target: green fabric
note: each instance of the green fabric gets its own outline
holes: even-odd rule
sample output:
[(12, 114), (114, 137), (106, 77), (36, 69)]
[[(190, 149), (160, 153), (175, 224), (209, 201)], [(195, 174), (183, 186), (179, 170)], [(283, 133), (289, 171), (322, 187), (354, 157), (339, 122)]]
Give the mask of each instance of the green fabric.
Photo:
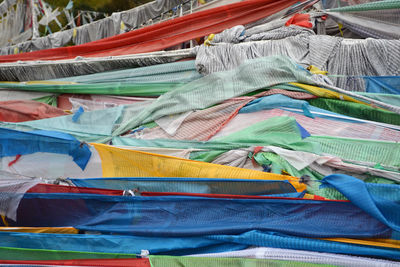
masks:
[(359, 92), (354, 92), (354, 93), (371, 98), (372, 99), (386, 103), (392, 105), (396, 106), (400, 106), (400, 95), (388, 94), (373, 93)]
[(352, 139), (323, 136), (312, 136), (305, 139), (317, 143), (319, 143), (322, 153), (337, 156), (345, 160), (359, 161), (363, 162), (378, 163), (383, 166), (391, 167), (390, 166), (397, 168), (400, 167), (400, 143), (357, 139)]
[(129, 130), (167, 115), (176, 114), (192, 110), (204, 109), (228, 99), (246, 94), (257, 90), (284, 83), (295, 82), (310, 84), (314, 83), (309, 72), (301, 68), (293, 61), (287, 57), (279, 56), (273, 56), (271, 57), (264, 57), (250, 60), (236, 68), (232, 70), (213, 73), (197, 80), (191, 82), (161, 96), (148, 107), (125, 123), (121, 124), (119, 128), (114, 131), (113, 136), (117, 136)]
[(375, 10), (392, 9), (396, 9), (400, 8), (400, 1), (398, 0), (383, 0), (385, 1), (380, 1), (372, 2), (356, 5), (342, 7), (331, 9), (328, 10), (331, 12), (347, 12), (364, 11)]
[(288, 173), (292, 176), (297, 177), (302, 177), (303, 175), (307, 175), (311, 178), (311, 182), (307, 184), (307, 193), (318, 195), (326, 198), (333, 199), (346, 199), (341, 193), (336, 190), (332, 188), (325, 188), (321, 189), (319, 188), (320, 184), (319, 181), (325, 176), (308, 168), (308, 167), (303, 169), (299, 171), (291, 165), (284, 159), (278, 155), (274, 153), (270, 152), (260, 152), (255, 155), (254, 158), (257, 163), (262, 166), (271, 166), (271, 173), (282, 174), (282, 169)]
[(38, 98), (32, 99), (33, 100), (39, 102), (40, 102), (53, 106), (57, 107), (57, 95), (48, 95), (50, 96), (46, 96)]
[(40, 84), (6, 83), (0, 82), (0, 87), (3, 88), (15, 90), (34, 91), (46, 92), (59, 94), (63, 93), (86, 94), (114, 95), (129, 96), (158, 96), (182, 86), (184, 83), (180, 82), (150, 83), (123, 83), (119, 82), (109, 83), (85, 84), (66, 84), (62, 85)]
[(152, 267), (216, 267), (214, 266), (223, 267), (254, 267), (261, 266), (282, 267), (286, 266), (290, 267), (323, 266), (331, 266), (333, 265), (319, 264), (291, 261), (276, 260), (262, 259), (240, 258), (216, 258), (194, 257), (184, 257), (162, 256), (149, 256), (150, 263)]
[(361, 104), (345, 101), (333, 99), (320, 98), (306, 100), (313, 106), (341, 114), (357, 118), (374, 121), (397, 125), (400, 125), (400, 115), (392, 112), (380, 109), (375, 108)]
[(195, 62), (196, 61), (192, 60), (190, 61), (184, 61), (162, 64), (158, 64), (146, 67), (134, 68), (96, 73), (87, 75), (75, 76), (52, 80), (55, 81), (62, 81), (82, 83), (111, 83), (120, 82), (136, 84), (141, 83), (171, 83), (178, 82), (183, 84), (202, 77), (202, 75), (197, 72)]
[(136, 258), (136, 254), (124, 254), (104, 253), (65, 251), (39, 249), (13, 248), (9, 247), (0, 247), (0, 258), (3, 260), (57, 260), (80, 259), (103, 259), (132, 258)]

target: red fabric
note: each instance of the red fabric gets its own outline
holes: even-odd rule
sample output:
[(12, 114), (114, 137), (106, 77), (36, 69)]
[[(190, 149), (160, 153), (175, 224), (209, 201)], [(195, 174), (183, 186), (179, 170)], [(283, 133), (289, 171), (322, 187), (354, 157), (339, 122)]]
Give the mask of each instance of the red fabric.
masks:
[(310, 14), (295, 14), (286, 22), (285, 26), (294, 25), (295, 25), (307, 28), (312, 28), (313, 26), (311, 22), (310, 21)]
[(28, 190), (27, 192), (30, 193), (71, 193), (92, 194), (97, 194), (108, 195), (119, 196), (123, 195), (123, 191), (121, 190), (102, 189), (96, 188), (77, 187), (71, 186), (56, 185), (50, 184), (38, 184)]
[(64, 111), (56, 107), (51, 106), (46, 104), (31, 100), (26, 100), (22, 101), (18, 100), (14, 100), (12, 101), (0, 101), (0, 121), (9, 122), (21, 122), (42, 119), (56, 117), (64, 115), (68, 115)]
[[(186, 196), (201, 197), (216, 198), (237, 199), (277, 199), (304, 200), (304, 198), (294, 198), (282, 197), (264, 196), (242, 195), (219, 194), (211, 194), (195, 193), (191, 193), (169, 192), (140, 192), (141, 196)], [(331, 200), (320, 197), (318, 198), (310, 199), (306, 199), (309, 200), (328, 201), (349, 202), (351, 201), (346, 200)]]
[(145, 258), (135, 258), (131, 259), (83, 259), (61, 260), (48, 260), (36, 261), (0, 260), (0, 264), (27, 264), (46, 265), (53, 266), (51, 265), (60, 266), (66, 265), (69, 266), (87, 266), (110, 267), (124, 267), (128, 266), (137, 267), (151, 267), (149, 259)]
[(8, 165), (8, 167), (10, 167), (14, 164), (20, 159), (21, 155), (20, 154), (16, 155), (16, 156), (14, 160), (9, 162)]
[(218, 33), (225, 29), (241, 24), (247, 24), (276, 13), (298, 2), (297, 0), (249, 0), (202, 11), (201, 11), (163, 22), (122, 34), (92, 42), (76, 46), (57, 48), (37, 51), (12, 55), (0, 56), (0, 62), (11, 62), (20, 60), (24, 61), (29, 60), (45, 60), (70, 59), (79, 56), (91, 57), (112, 56), (132, 54), (157, 51), (197, 38), (214, 33)]

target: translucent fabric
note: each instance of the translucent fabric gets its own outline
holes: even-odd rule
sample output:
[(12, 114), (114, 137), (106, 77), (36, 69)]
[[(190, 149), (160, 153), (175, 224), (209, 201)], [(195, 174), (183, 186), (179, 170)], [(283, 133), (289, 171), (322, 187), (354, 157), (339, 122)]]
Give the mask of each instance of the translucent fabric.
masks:
[(272, 231), (308, 237), (387, 238), (391, 238), (393, 233), (392, 229), (351, 203), (344, 201), (325, 201), (294, 199), (231, 199), (164, 196), (166, 197), (125, 197), (84, 194), (41, 194), (27, 193), (19, 205), (18, 213), (25, 216), (18, 216), (15, 226), (48, 226), (52, 227), (69, 225), (81, 230), (134, 235), (163, 237), (194, 236), (217, 234), (239, 234), (251, 230)]
[(143, 192), (174, 192), (197, 193), (224, 194), (243, 195), (267, 195), (287, 193), (296, 192), (292, 185), (286, 181), (273, 181), (251, 180), (225, 179), (181, 178), (155, 178), (146, 177), (142, 178), (104, 178), (78, 179), (68, 178), (77, 186), (108, 189), (131, 190), (135, 195), (139, 195)]

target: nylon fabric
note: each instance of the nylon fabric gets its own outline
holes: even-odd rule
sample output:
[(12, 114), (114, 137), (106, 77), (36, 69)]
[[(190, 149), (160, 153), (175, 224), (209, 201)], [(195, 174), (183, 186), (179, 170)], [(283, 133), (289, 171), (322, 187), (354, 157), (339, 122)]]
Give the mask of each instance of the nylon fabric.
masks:
[(70, 186), (57, 185), (49, 184), (44, 184), (40, 183), (42, 184), (38, 184), (31, 188), (26, 192), (31, 193), (74, 193), (81, 194), (79, 193), (86, 194), (96, 194), (109, 195), (120, 196), (124, 195), (122, 190), (101, 189), (95, 188), (76, 187)]
[(230, 266), (234, 267), (249, 266), (265, 266), (270, 265), (282, 267), (285, 266), (296, 266), (303, 267), (308, 266), (312, 267), (321, 266), (334, 266), (332, 265), (318, 264), (299, 262), (291, 260), (291, 261), (268, 260), (262, 259), (231, 258), (207, 258), (185, 257), (179, 257), (157, 256), (150, 256), (149, 259), (153, 267), (159, 267), (163, 266), (167, 267), (180, 266), (202, 266), (207, 267), (216, 266), (226, 267)]
[[(19, 205), (18, 213), (25, 216), (18, 216), (17, 225), (36, 226), (48, 226), (53, 227), (68, 224), (80, 230), (147, 236), (167, 237), (196, 236), (215, 234), (237, 234), (252, 230), (271, 231), (278, 231), (283, 233), (311, 237), (385, 238), (391, 238), (392, 230), (351, 203), (339, 201), (326, 201), (291, 199), (229, 199), (182, 197), (125, 197), (85, 194), (39, 194), (27, 193)], [(160, 221), (155, 213), (163, 216), (164, 220)], [(307, 216), (304, 216), (304, 209), (308, 209)]]
[[(0, 62), (7, 62), (21, 60), (25, 61), (29, 60), (46, 59), (51, 60), (72, 58), (76, 56), (111, 56), (141, 53), (161, 50), (181, 43), (190, 40), (240, 24), (245, 24), (256, 21), (267, 16), (275, 13), (289, 6), (295, 2), (294, 0), (281, 0), (277, 1), (267, 0), (251, 0), (232, 4), (225, 6), (202, 11), (177, 18), (126, 33), (77, 46), (44, 50), (16, 55), (0, 56)], [(203, 21), (208, 21), (207, 26), (204, 25)], [(164, 39), (162, 43), (158, 42), (159, 39)]]
[(364, 267), (368, 266), (373, 267), (380, 264), (390, 266), (397, 266), (398, 263), (393, 261), (388, 261), (364, 257), (358, 257), (354, 256), (329, 253), (312, 252), (303, 250), (297, 250), (281, 249), (266, 247), (259, 247), (255, 248), (251, 248), (243, 250), (231, 252), (208, 254), (189, 255), (193, 257), (209, 257), (213, 258), (217, 257), (230, 258), (258, 258), (280, 260), (295, 260), (305, 262), (324, 264), (330, 264), (344, 266), (357, 266)]
[(1, 177), (0, 182), (0, 212), (3, 222), (7, 223), (7, 220), (3, 217), (5, 216), (15, 221), (17, 220), (17, 212), (20, 202), (27, 191), (32, 187), (39, 183), (39, 179), (12, 179), (4, 177)]
[(167, 178), (105, 178), (77, 179), (69, 178), (76, 186), (118, 190), (132, 190), (136, 195), (146, 191), (151, 192), (175, 192), (198, 193), (223, 194), (248, 195), (271, 195), (285, 193), (291, 193), (296, 192), (295, 188), (287, 181), (250, 180), (230, 179), (218, 179), (212, 178), (208, 179), (196, 178), (189, 178), (185, 179), (179, 178)]
[(66, 154), (71, 156), (76, 164), (83, 170), (84, 170), (91, 156), (91, 152), (87, 144), (82, 144), (72, 136), (63, 133), (50, 131), (42, 131), (26, 132), (18, 131), (2, 128), (0, 128), (1, 136), (0, 134), (1, 157), (23, 155), (31, 154), (37, 152), (45, 152), (62, 154)]
[(311, 99), (307, 101), (312, 105), (327, 110), (348, 116), (352, 116), (352, 117), (374, 121), (380, 122), (397, 125), (400, 125), (400, 115), (393, 112), (375, 108), (362, 105), (355, 103), (340, 101), (340, 100), (321, 98), (317, 99)]
[(221, 235), (209, 236), (210, 239), (225, 240), (231, 242), (237, 242), (243, 244), (247, 244), (250, 246), (257, 246), (290, 249), (334, 253), (357, 255), (371, 257), (375, 257), (393, 260), (398, 260), (400, 259), (398, 250), (396, 249), (368, 246), (360, 246), (360, 245), (322, 240), (282, 234), (281, 233), (271, 232), (252, 231), (237, 235)]
[(52, 260), (34, 261), (20, 261), (14, 260), (8, 261), (4, 260), (0, 260), (0, 265), (6, 264), (10, 266), (87, 266), (110, 267), (123, 267), (127, 266), (144, 267), (151, 267), (150, 263), (148, 259), (132, 258), (134, 259), (103, 259), (99, 260), (87, 259), (60, 260), (56, 260), (50, 261)]
[(392, 77), (363, 77), (366, 82), (366, 92), (371, 93), (377, 93), (392, 94), (399, 95), (400, 93), (400, 77), (396, 76)]
[(78, 234), (78, 230), (72, 227), (0, 227), (0, 231), (3, 232), (13, 232), (34, 233), (48, 233), (67, 234)]
[(288, 180), (298, 191), (302, 191), (306, 188), (305, 185), (299, 183), (297, 178), (280, 175), (272, 175), (267, 173), (225, 166), (177, 158), (155, 154), (129, 150), (120, 149), (110, 146), (98, 144), (93, 144), (102, 159), (103, 177), (177, 177), (212, 178), (258, 179), (261, 180)]
[(48, 249), (30, 249), (7, 247), (0, 247), (0, 254), (2, 260), (14, 260), (17, 258), (20, 260), (56, 260), (79, 259), (107, 259), (130, 258), (135, 258), (137, 254), (127, 254), (107, 253), (85, 252), (67, 251)]
[(367, 184), (353, 177), (345, 175), (336, 174), (325, 177), (322, 181), (322, 185), (329, 185), (334, 187), (356, 205), (363, 210), (395, 230), (400, 232), (400, 213), (396, 212), (400, 210), (399, 203), (399, 194), (400, 186), (396, 185), (385, 185)]
[(19, 122), (42, 119), (61, 116), (68, 114), (62, 110), (55, 107), (50, 106), (46, 104), (31, 100), (31, 101), (27, 100), (23, 101), (15, 100), (13, 101), (0, 101), (0, 121), (11, 122)]

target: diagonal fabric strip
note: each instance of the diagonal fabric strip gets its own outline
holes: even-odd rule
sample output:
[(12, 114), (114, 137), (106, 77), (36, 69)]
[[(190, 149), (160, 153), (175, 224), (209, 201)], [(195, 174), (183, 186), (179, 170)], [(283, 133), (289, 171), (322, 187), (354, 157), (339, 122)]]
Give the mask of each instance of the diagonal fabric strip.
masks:
[(101, 144), (92, 144), (98, 152), (102, 161), (103, 177), (182, 177), (205, 178), (223, 178), (246, 179), (271, 180), (287, 180), (300, 192), (306, 190), (306, 185), (299, 183), (299, 178), (284, 175), (274, 174), (251, 170), (227, 166), (196, 161), (156, 154), (118, 148)]

